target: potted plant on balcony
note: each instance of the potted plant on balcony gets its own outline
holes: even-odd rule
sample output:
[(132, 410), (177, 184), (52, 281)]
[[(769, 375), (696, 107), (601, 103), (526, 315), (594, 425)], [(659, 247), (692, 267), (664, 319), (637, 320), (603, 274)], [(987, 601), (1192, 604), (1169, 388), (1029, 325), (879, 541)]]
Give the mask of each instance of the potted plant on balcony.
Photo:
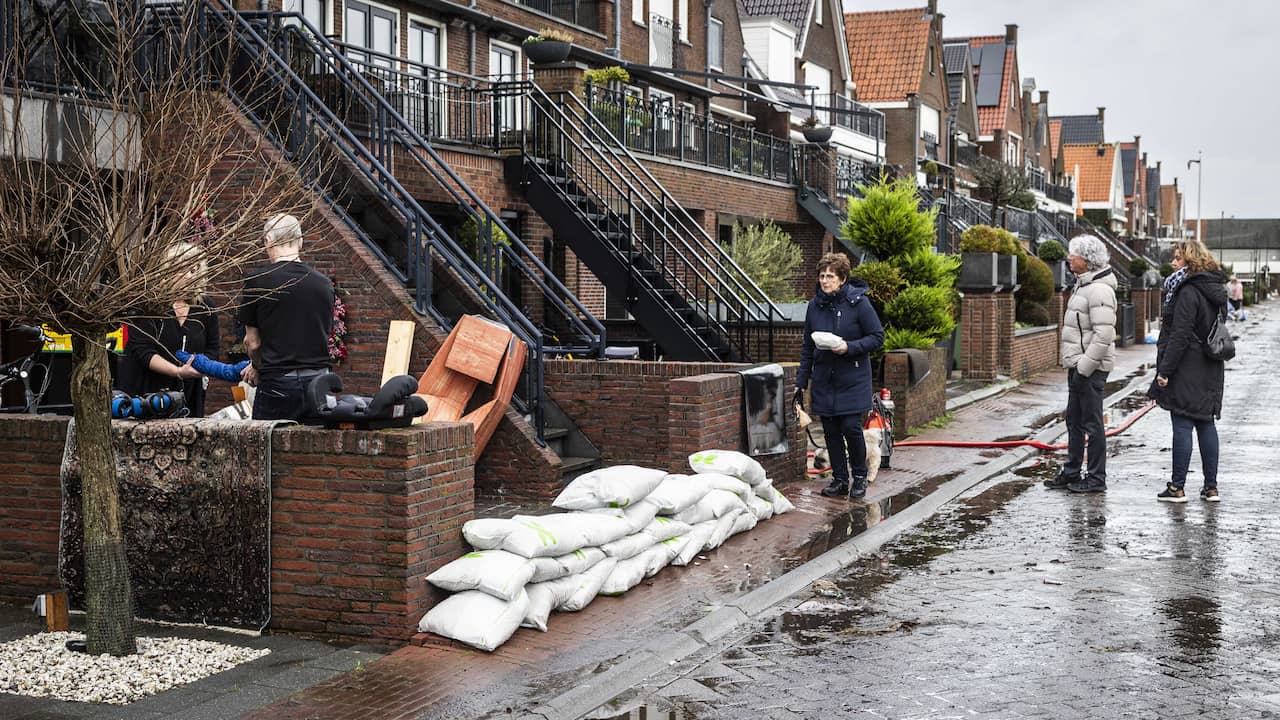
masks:
[(809, 115), (802, 123), (802, 132), (807, 142), (812, 143), (825, 143), (830, 140), (833, 131), (831, 127), (825, 127), (820, 125), (818, 119), (815, 115)]
[(1048, 239), (1041, 242), (1037, 249), (1037, 256), (1047, 264), (1051, 272), (1055, 289), (1060, 290), (1068, 286), (1070, 279), (1070, 272), (1066, 260), (1067, 253), (1062, 243), (1053, 239)]
[(529, 61), (535, 65), (563, 62), (568, 57), (574, 37), (570, 33), (560, 30), (549, 28), (543, 28), (536, 35), (526, 38), (522, 43)]

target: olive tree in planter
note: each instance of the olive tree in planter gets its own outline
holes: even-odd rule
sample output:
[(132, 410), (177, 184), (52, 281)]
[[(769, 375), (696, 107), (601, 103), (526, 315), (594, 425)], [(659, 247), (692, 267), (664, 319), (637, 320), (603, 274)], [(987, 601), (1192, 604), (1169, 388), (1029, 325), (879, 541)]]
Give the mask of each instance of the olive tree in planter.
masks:
[(1066, 261), (1067, 253), (1066, 249), (1058, 240), (1048, 239), (1041, 242), (1037, 249), (1037, 257), (1045, 262), (1050, 271), (1055, 289), (1060, 290), (1070, 285), (1070, 271)]
[(551, 64), (565, 61), (568, 57), (574, 37), (570, 33), (556, 29), (544, 28), (539, 31), (537, 35), (526, 38), (523, 43), (523, 47), (530, 62), (535, 65)]

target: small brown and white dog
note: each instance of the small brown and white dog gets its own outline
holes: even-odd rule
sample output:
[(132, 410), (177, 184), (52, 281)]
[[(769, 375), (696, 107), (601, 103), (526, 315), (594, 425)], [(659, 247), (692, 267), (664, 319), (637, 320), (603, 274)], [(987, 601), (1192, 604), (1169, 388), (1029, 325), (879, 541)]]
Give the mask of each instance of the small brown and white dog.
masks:
[[(884, 429), (879, 427), (864, 428), (863, 432), (866, 449), (866, 466), (868, 470), (867, 484), (874, 482), (880, 469), (882, 456), (881, 443)], [(831, 467), (828, 448), (819, 448), (814, 453), (814, 469), (827, 469)], [(801, 408), (797, 404), (796, 409), (800, 427), (804, 429), (812, 422), (810, 416)]]

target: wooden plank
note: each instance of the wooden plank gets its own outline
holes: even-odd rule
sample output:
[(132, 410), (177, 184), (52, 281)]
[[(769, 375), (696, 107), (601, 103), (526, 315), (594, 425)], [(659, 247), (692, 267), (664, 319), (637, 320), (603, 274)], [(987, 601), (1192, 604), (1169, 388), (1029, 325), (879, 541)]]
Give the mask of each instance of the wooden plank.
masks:
[(380, 387), (393, 377), (408, 374), (415, 325), (414, 321), (405, 321), (391, 321), (388, 336), (381, 382)]
[(67, 593), (63, 589), (45, 594), (46, 626), (48, 632), (64, 632), (69, 631), (69, 618)]

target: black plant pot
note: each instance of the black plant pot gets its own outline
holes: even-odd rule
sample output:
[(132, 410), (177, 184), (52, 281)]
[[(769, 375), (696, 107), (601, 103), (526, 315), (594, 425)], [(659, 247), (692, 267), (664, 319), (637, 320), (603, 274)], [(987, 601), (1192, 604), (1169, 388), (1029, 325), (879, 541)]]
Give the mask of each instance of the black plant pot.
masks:
[(1013, 292), (1018, 288), (1017, 275), (1018, 277), (1017, 260), (1017, 255), (998, 255), (998, 278), (999, 284), (1003, 286), (1003, 291), (1008, 292)]
[(807, 127), (802, 129), (802, 133), (808, 143), (825, 143), (829, 141), (833, 133), (832, 127)]
[(1001, 285), (998, 275), (998, 260), (999, 256), (995, 253), (963, 253), (961, 265), (960, 275), (956, 284), (959, 289), (966, 291), (988, 293), (997, 291)]
[(544, 40), (523, 45), (529, 61), (534, 65), (538, 65), (562, 62), (567, 59), (571, 48), (571, 44), (563, 41)]
[(1052, 261), (1047, 263), (1052, 273), (1056, 290), (1061, 290), (1069, 286), (1072, 281), (1067, 261), (1061, 260), (1058, 261)]

